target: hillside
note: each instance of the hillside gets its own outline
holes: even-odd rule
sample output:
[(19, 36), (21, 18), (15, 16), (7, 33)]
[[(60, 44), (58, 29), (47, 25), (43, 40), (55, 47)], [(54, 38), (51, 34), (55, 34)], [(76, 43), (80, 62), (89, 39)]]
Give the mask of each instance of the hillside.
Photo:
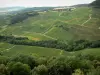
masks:
[[(42, 37), (48, 38), (46, 39), (51, 39), (68, 40), (72, 40), (81, 39), (96, 40), (96, 39), (99, 40), (100, 36), (99, 31), (100, 33), (99, 25), (97, 24), (99, 20), (99, 17), (94, 17), (94, 15), (97, 15), (97, 12), (93, 12), (95, 11), (91, 8), (89, 7), (78, 7), (74, 10), (72, 11), (68, 11), (64, 12), (66, 11), (61, 12), (55, 11), (50, 10), (46, 12), (37, 12), (40, 14), (37, 16), (29, 17), (22, 22), (21, 22), (14, 24), (10, 25), (4, 24), (11, 21), (9, 21), (10, 19), (3, 23), (2, 22), (4, 21), (0, 22), (0, 29), (1, 27), (0, 33), (6, 35), (10, 35), (10, 34), (18, 36), (26, 36), (30, 38), (30, 37), (32, 38), (36, 38), (40, 40), (46, 40), (43, 38)], [(100, 10), (98, 9), (97, 9), (98, 11)], [(99, 13), (98, 14), (99, 16)]]
[[(30, 40), (29, 41), (23, 40), (25, 41), (23, 42), (26, 43), (28, 42), (29, 44), (28, 45), (30, 45), (31, 42), (30, 43), (29, 42), (30, 41), (34, 41), (32, 43), (35, 41), (41, 41), (36, 44), (35, 46), (39, 46), (40, 46), (41, 47), (35, 47), (31, 48), (27, 46), (28, 47), (24, 48), (26, 46), (19, 46), (13, 47), (15, 48), (10, 50), (12, 51), (12, 50), (16, 51), (17, 47), (18, 47), (24, 50), (30, 49), (29, 53), (30, 53), (32, 49), (38, 49), (45, 46), (48, 47), (52, 41), (51, 42), (49, 41), (46, 42), (46, 40), (55, 40), (60, 41), (56, 44), (61, 47), (54, 46), (49, 47), (52, 48), (63, 49), (67, 51), (72, 51), (78, 49), (82, 49), (90, 47), (91, 49), (92, 43), (90, 46), (86, 46), (84, 45), (90, 44), (89, 42), (94, 40), (100, 40), (100, 24), (99, 26), (100, 15), (99, 13), (100, 9), (88, 7), (83, 7), (77, 7), (73, 10), (72, 11), (66, 10), (68, 11), (53, 11), (53, 7), (51, 8), (49, 7), (45, 8), (28, 8), (15, 13), (5, 14), (7, 15), (1, 15), (0, 22), (0, 34), (8, 37), (9, 40), (9, 36), (19, 37), (26, 37)], [(71, 45), (68, 46), (68, 42), (71, 42), (77, 40), (81, 40), (79, 39), (86, 40), (90, 40), (83, 43), (79, 43), (79, 45), (78, 46), (76, 41), (76, 43), (72, 43), (72, 45)], [(97, 48), (96, 42), (97, 43), (99, 44), (100, 43), (96, 41), (94, 44), (92, 45), (96, 46), (92, 48)], [(19, 43), (19, 45), (23, 45), (25, 44), (21, 44), (23, 41), (22, 39), (22, 42)], [(47, 50), (50, 48), (43, 48), (44, 50), (48, 49)], [(41, 44), (41, 42), (45, 43), (41, 46)], [(34, 11), (35, 10), (39, 9), (37, 10), (39, 10), (38, 12)], [(5, 47), (0, 46), (2, 47), (1, 50)], [(54, 44), (55, 46), (55, 42), (51, 44)], [(70, 46), (73, 46), (72, 49), (71, 48)], [(85, 46), (83, 48), (82, 44), (83, 45)], [(33, 45), (30, 46), (33, 46), (34, 46), (34, 44)], [(55, 49), (54, 49), (55, 51), (57, 50)], [(40, 9), (42, 10), (41, 12)], [(16, 44), (16, 39), (15, 42)], [(79, 53), (81, 52), (80, 50)], [(12, 44), (14, 44), (13, 42)], [(65, 49), (69, 49), (67, 50)], [(70, 48), (71, 50), (69, 50)], [(20, 52), (19, 50), (18, 52)], [(34, 52), (33, 50), (32, 52)], [(39, 52), (41, 52), (40, 50)], [(47, 10), (49, 11), (46, 11)], [(74, 45), (75, 44), (77, 45)], [(63, 45), (65, 46), (62, 46)], [(75, 46), (77, 47), (74, 47)], [(84, 51), (85, 53), (85, 50)], [(40, 54), (41, 56), (41, 53)]]
[[(99, 8), (95, 8), (89, 7), (86, 5), (78, 5), (76, 6), (63, 8), (65, 7), (45, 7), (27, 8), (22, 10), (4, 13), (0, 13), (0, 75), (67, 75), (100, 75), (100, 10)], [(53, 9), (55, 8), (56, 10)]]

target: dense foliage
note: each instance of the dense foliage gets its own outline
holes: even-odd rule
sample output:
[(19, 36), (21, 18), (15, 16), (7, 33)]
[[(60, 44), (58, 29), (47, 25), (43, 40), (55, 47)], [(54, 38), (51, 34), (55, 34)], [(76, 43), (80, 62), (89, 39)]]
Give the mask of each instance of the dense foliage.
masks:
[(28, 38), (26, 37), (15, 37), (11, 35), (10, 36), (6, 36), (0, 35), (0, 41), (4, 41), (8, 42), (12, 40), (28, 40)]
[[(66, 56), (68, 57), (63, 56), (49, 57), (40, 57), (25, 55), (20, 55), (9, 57), (4, 56), (0, 56), (0, 61), (2, 61), (2, 63), (0, 63), (0, 75), (100, 75), (100, 70), (99, 72), (100, 68), (99, 69), (100, 65), (100, 58), (95, 56), (89, 55), (83, 55), (81, 54), (77, 56)], [(43, 62), (39, 63), (41, 60), (47, 62)], [(8, 62), (3, 62), (6, 60)], [(45, 59), (47, 60), (42, 60), (44, 58)], [(32, 66), (33, 65), (35, 66)]]
[(29, 17), (35, 16), (40, 14), (36, 12), (31, 11), (33, 12), (27, 11), (29, 12), (24, 12), (18, 13), (13, 16), (12, 16), (10, 24), (14, 24), (20, 22), (21, 22)]
[(11, 40), (9, 43), (17, 45), (23, 45), (36, 46), (44, 47), (51, 48), (62, 49), (66, 51), (76, 51), (81, 50), (87, 48), (100, 48), (100, 40), (94, 41), (80, 40), (69, 42), (67, 43), (69, 44), (64, 44), (64, 43), (57, 41), (59, 40), (56, 40), (52, 41), (54, 40), (44, 41), (32, 41), (18, 40)]

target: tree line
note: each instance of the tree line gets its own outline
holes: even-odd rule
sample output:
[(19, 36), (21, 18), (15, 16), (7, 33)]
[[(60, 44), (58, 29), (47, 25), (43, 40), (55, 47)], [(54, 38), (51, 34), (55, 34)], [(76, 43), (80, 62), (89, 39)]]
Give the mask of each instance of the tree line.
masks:
[(0, 35), (0, 41), (2, 42), (3, 41), (8, 42), (12, 40), (28, 40), (28, 38), (26, 37), (16, 37), (11, 35), (9, 36)]
[(36, 41), (30, 40), (26, 37), (21, 37), (7, 36), (0, 36), (0, 41), (4, 41), (10, 43), (10, 44), (21, 45), (36, 46), (44, 47), (51, 48), (61, 49), (67, 51), (76, 51), (81, 50), (87, 48), (100, 48), (100, 40), (91, 41), (87, 40), (78, 40), (67, 42), (67, 44), (63, 43), (62, 41), (56, 40), (46, 40)]
[(9, 43), (17, 45), (23, 45), (36, 46), (44, 47), (51, 48), (61, 49), (67, 51), (76, 51), (81, 50), (87, 48), (100, 48), (100, 40), (92, 41), (84, 40), (80, 40), (69, 42), (68, 43), (68, 44), (63, 43), (58, 40), (54, 40), (42, 41), (31, 41), (27, 40), (29, 41), (23, 40), (11, 40)]

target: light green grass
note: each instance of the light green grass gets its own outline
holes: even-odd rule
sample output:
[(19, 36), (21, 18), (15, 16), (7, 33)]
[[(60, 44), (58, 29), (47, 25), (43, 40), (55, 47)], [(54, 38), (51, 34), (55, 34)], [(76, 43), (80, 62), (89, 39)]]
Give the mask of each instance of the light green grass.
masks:
[(0, 51), (3, 55), (8, 56), (13, 56), (19, 54), (25, 54), (39, 56), (47, 56), (45, 57), (58, 56), (63, 55), (68, 56), (72, 56), (80, 54), (89, 54), (97, 56), (100, 56), (100, 48), (85, 49), (83, 50), (71, 52), (64, 51), (59, 49), (49, 48), (40, 47), (36, 46), (32, 46), (20, 45), (15, 45), (4, 43), (0, 43)]
[(100, 48), (93, 48), (91, 49), (86, 49), (78, 51), (76, 51), (72, 54), (78, 55), (76, 54), (90, 54), (91, 55), (100, 56)]
[(65, 30), (64, 30), (61, 28), (54, 27), (51, 31), (46, 34), (47, 35), (48, 35), (57, 39), (61, 40), (65, 39), (63, 40), (71, 40), (73, 38), (73, 34), (72, 34), (69, 32)]
[[(53, 56), (59, 56), (61, 51), (60, 49), (48, 48), (41, 47), (31, 46), (18, 45), (14, 45), (3, 43), (4, 44), (0, 43), (0, 47), (3, 47), (1, 48), (0, 49), (1, 52), (2, 50), (2, 54), (6, 56), (13, 56), (19, 54), (26, 54), (30, 55), (43, 56), (48, 56), (46, 57)], [(7, 50), (8, 49), (10, 50)], [(63, 56), (63, 53), (62, 54)]]

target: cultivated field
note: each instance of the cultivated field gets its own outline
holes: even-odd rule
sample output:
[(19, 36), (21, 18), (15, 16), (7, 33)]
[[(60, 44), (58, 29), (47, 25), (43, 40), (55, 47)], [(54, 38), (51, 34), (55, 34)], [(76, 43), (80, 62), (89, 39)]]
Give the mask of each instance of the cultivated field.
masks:
[[(40, 15), (34, 17), (30, 17), (22, 22), (11, 25), (6, 25), (5, 22), (1, 21), (0, 22), (0, 34), (10, 35), (13, 34), (11, 35), (22, 36), (26, 36), (33, 40), (50, 40), (55, 39), (53, 40), (57, 39), (62, 40), (82, 39), (86, 39), (93, 40), (100, 39), (100, 33), (99, 35), (100, 29), (100, 28), (98, 24), (97, 24), (100, 19), (98, 18), (100, 17), (94, 17), (94, 15), (97, 15), (97, 12), (92, 11), (95, 9), (92, 10), (92, 8), (86, 7), (80, 7), (76, 8), (76, 9), (72, 11), (60, 12), (54, 12), (50, 10), (51, 11), (40, 13)], [(60, 27), (59, 26), (58, 28), (56, 23), (59, 21), (60, 22), (59, 25), (65, 26), (65, 28), (69, 29), (67, 30), (66, 30)]]

